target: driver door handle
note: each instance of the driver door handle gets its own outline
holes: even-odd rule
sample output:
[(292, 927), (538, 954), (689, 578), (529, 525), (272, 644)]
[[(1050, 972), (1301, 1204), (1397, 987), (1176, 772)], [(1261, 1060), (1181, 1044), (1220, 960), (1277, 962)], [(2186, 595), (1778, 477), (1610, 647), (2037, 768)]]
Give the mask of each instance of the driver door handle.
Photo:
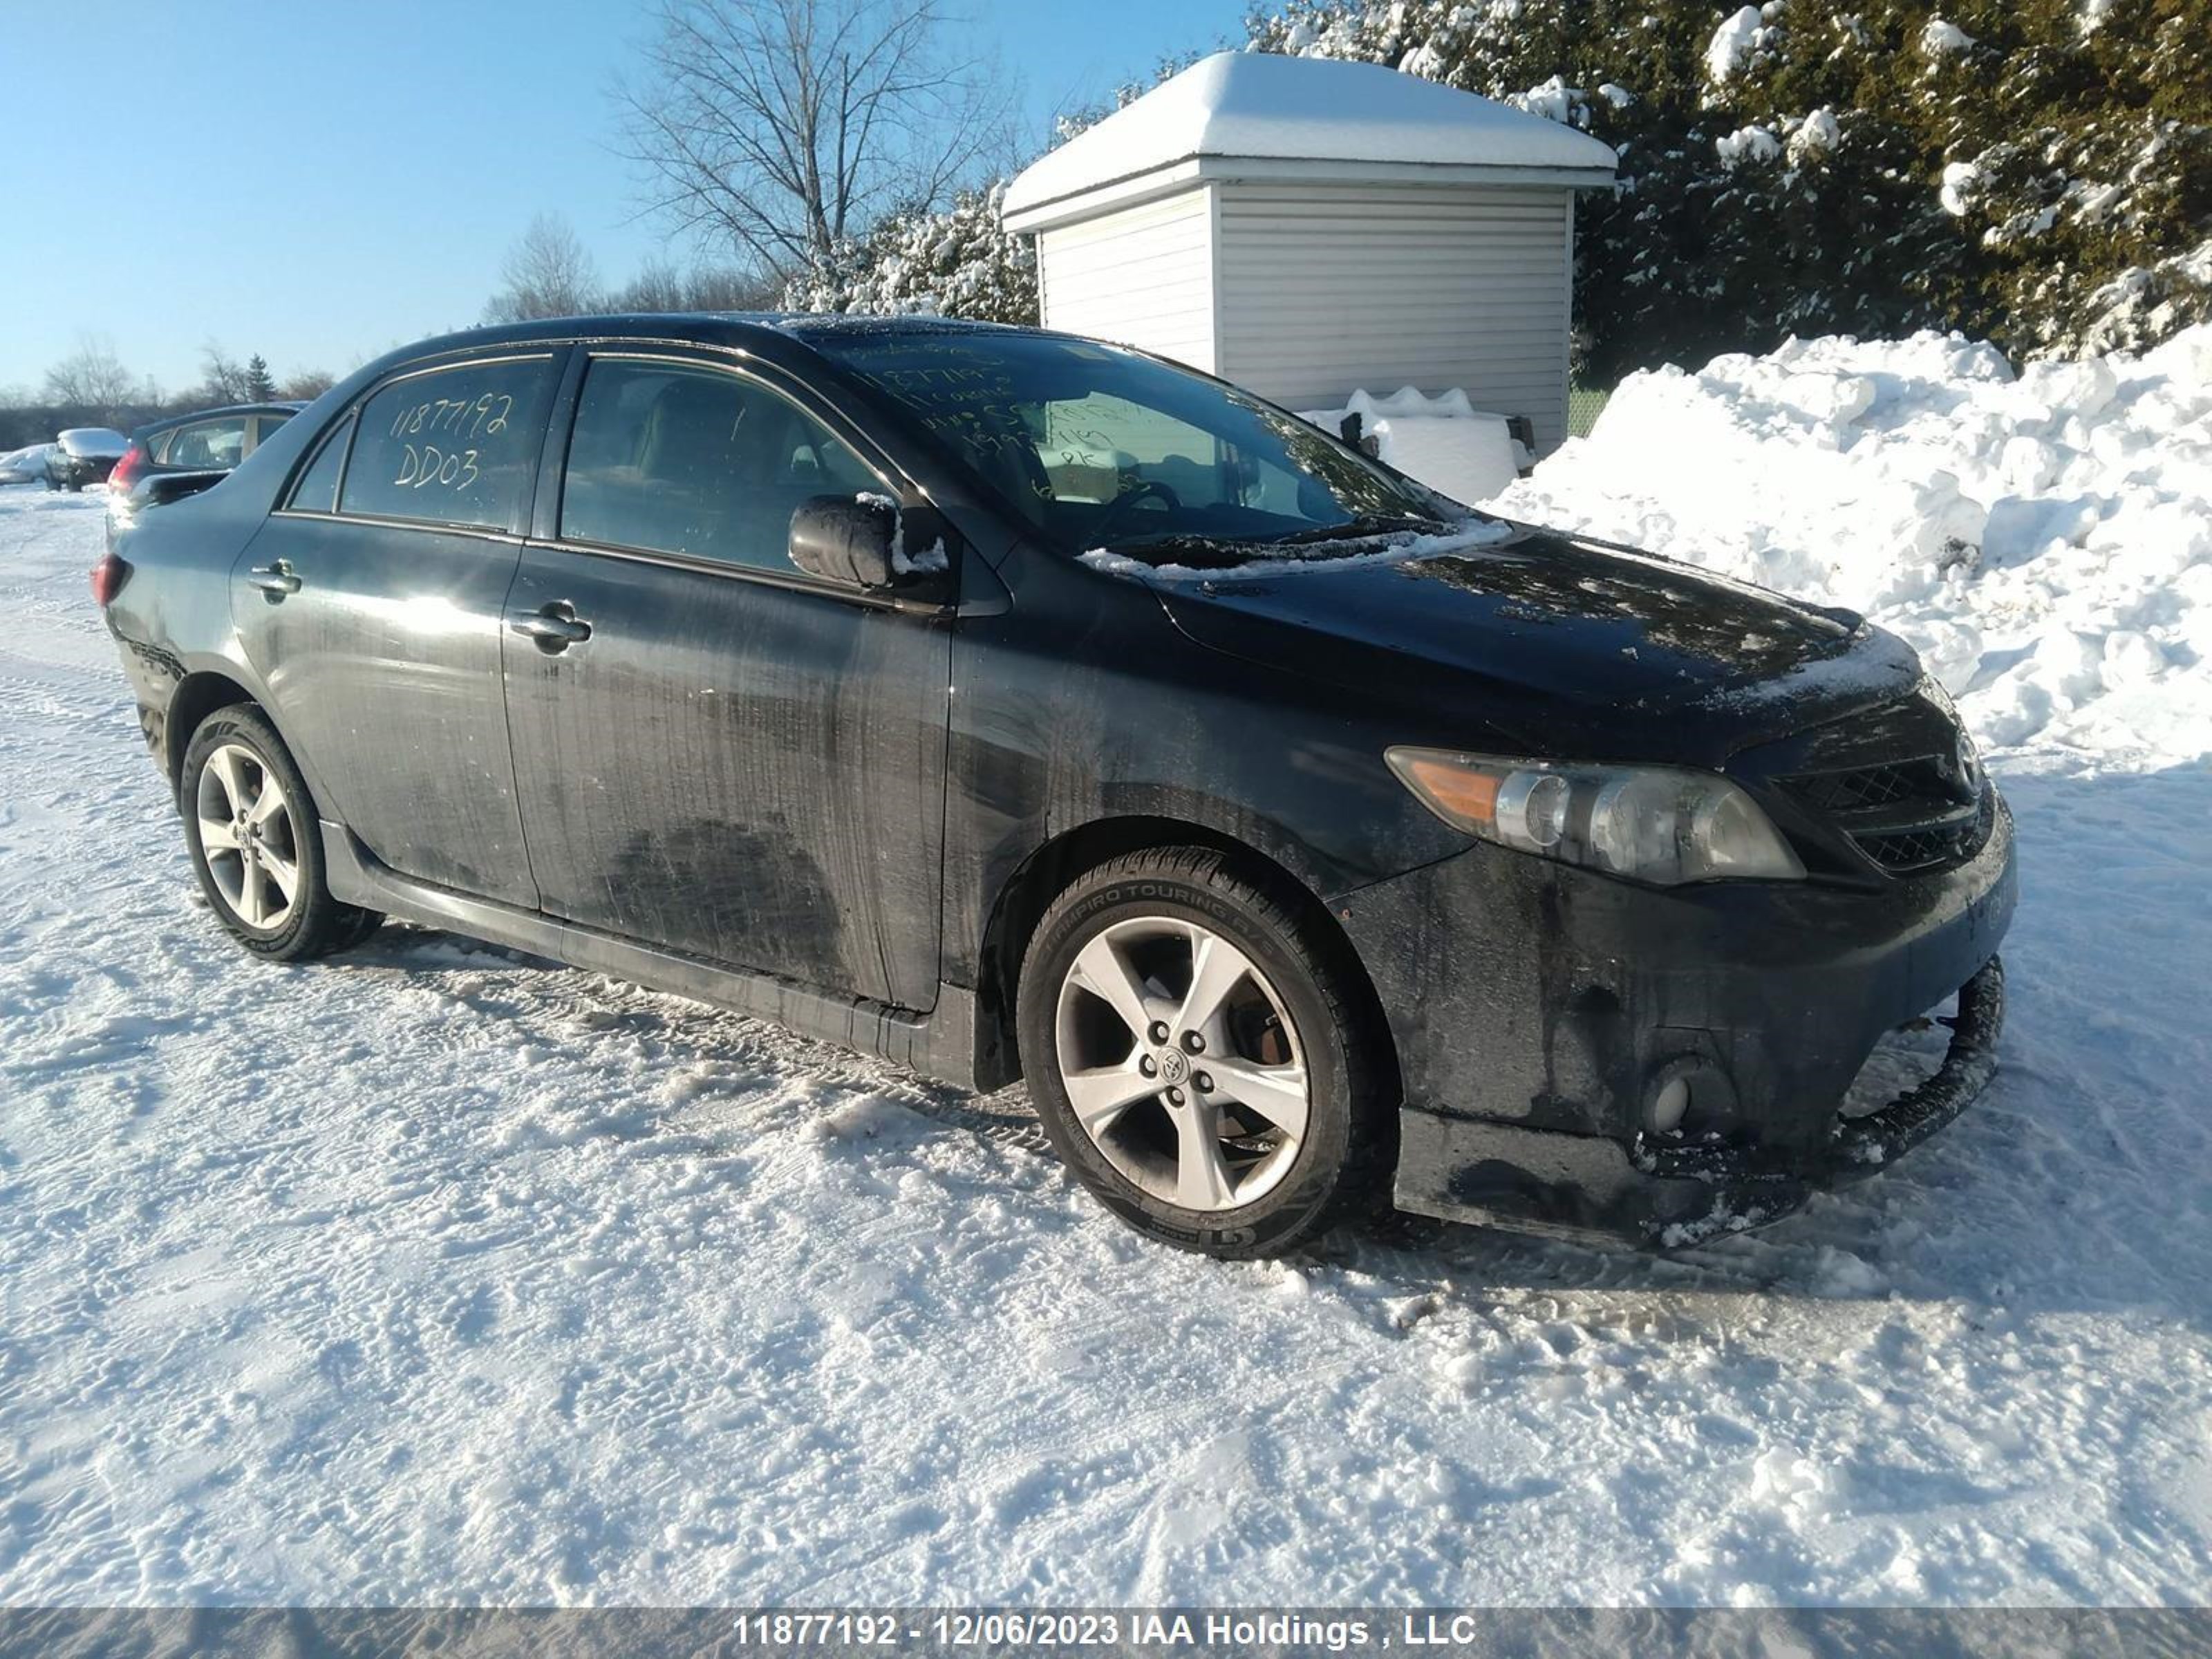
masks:
[(301, 586), (301, 580), (288, 560), (279, 559), (269, 565), (252, 568), (247, 574), (248, 583), (273, 599), (280, 599), (299, 591)]
[(551, 654), (566, 649), (568, 646), (591, 639), (592, 629), (588, 623), (576, 617), (570, 604), (555, 601), (533, 612), (517, 613), (509, 617), (508, 624), (511, 631), (536, 641), (541, 649)]

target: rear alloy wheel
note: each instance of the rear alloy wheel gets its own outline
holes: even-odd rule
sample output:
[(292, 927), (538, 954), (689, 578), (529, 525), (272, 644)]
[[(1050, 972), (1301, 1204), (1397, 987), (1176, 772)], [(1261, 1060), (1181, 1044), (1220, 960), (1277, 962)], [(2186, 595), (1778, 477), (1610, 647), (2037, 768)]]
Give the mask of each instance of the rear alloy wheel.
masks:
[(304, 781), (282, 742), (258, 708), (240, 704), (216, 710), (197, 731), (186, 754), (179, 800), (196, 874), (212, 908), (228, 931), (254, 954), (276, 960), (305, 959), (349, 947), (366, 939), (381, 921), (380, 915), (337, 902), (324, 885), (318, 818)]
[(1376, 1128), (1389, 1118), (1372, 1082), (1349, 972), (1294, 906), (1245, 878), (1211, 849), (1175, 848), (1117, 859), (1079, 878), (1048, 911), (1024, 963), (1019, 1014), (1022, 1054), (1033, 1099), (1060, 1155), (1101, 1200), (1145, 1233), (1181, 1247), (1225, 1256), (1267, 1255), (1295, 1248), (1377, 1193), (1389, 1139)]
[(238, 743), (224, 743), (211, 750), (199, 775), (195, 803), (199, 844), (221, 902), (230, 915), (251, 930), (280, 930), (291, 917), (300, 898), (299, 829), (295, 810), (272, 770), (254, 751)]

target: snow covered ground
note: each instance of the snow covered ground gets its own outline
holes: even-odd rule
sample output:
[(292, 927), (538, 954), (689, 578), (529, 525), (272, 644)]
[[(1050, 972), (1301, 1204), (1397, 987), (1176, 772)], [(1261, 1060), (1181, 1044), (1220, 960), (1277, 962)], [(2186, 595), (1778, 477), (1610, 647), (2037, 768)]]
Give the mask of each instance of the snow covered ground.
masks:
[(98, 501), (0, 492), (0, 1601), (735, 1601), (2191, 1602), (2212, 1593), (2212, 863), (2205, 393), (2172, 369), (2080, 389), (2006, 385), (1971, 352), (1926, 341), (1883, 354), (1809, 347), (1779, 362), (1639, 383), (1507, 503), (1707, 556), (1904, 625), (1960, 689), (2020, 817), (2025, 896), (2013, 939), (2006, 1070), (1972, 1113), (1895, 1170), (1771, 1231), (1666, 1259), (1423, 1226), (1335, 1243), (1291, 1266), (1220, 1266), (1150, 1248), (1100, 1214), (1057, 1166), (1009, 1097), (974, 1103), (752, 1023), (428, 933), (391, 928), (358, 955), (303, 970), (264, 968), (229, 947), (202, 909), (83, 579), (100, 542)]

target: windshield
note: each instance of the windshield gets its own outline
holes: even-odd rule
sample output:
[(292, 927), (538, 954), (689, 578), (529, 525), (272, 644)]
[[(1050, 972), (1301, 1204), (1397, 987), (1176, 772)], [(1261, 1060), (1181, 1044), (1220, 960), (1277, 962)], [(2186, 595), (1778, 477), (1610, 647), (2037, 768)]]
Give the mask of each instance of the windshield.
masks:
[(810, 343), (910, 411), (1037, 530), (1067, 550), (1170, 551), (1178, 561), (1231, 562), (1260, 544), (1326, 542), (1457, 521), (1465, 510), (1379, 465), (1304, 422), (1221, 385), (1126, 349), (1052, 336), (947, 331), (823, 333)]

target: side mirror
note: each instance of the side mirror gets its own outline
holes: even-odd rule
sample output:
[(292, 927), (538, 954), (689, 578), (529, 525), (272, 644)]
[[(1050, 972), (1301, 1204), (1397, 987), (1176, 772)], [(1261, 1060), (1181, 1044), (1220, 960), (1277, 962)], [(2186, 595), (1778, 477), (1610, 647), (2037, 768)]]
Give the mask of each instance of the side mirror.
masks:
[(789, 556), (793, 565), (811, 574), (870, 589), (887, 588), (900, 583), (903, 574), (895, 568), (894, 554), (899, 542), (900, 516), (897, 508), (886, 499), (823, 495), (810, 498), (794, 511), (790, 523)]

